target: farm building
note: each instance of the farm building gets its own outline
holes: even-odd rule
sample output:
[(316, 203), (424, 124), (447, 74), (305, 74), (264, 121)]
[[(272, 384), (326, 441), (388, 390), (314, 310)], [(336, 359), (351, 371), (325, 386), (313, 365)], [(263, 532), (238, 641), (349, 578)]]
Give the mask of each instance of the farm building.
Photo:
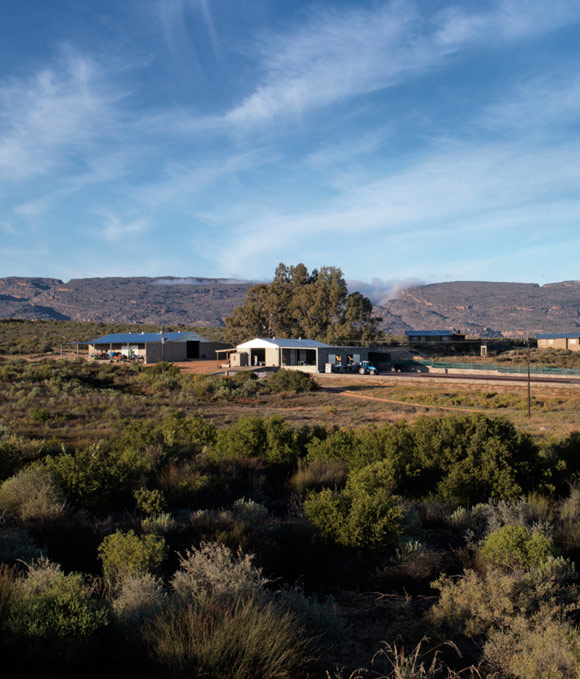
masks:
[(573, 351), (580, 351), (580, 331), (574, 331), (576, 332), (560, 333), (541, 333), (536, 336), (538, 349), (545, 349), (549, 348), (558, 349), (565, 349)]
[(407, 330), (406, 333), (408, 344), (425, 343), (450, 342), (461, 341), (465, 340), (465, 336), (466, 335), (449, 330)]
[(216, 350), (231, 346), (222, 342), (213, 342), (194, 332), (165, 332), (163, 333), (128, 333), (110, 334), (88, 342), (89, 350), (89, 356), (94, 358), (114, 354), (118, 356), (129, 358), (141, 358), (146, 363), (154, 363), (162, 361), (184, 361), (190, 359), (199, 359), (216, 360)]
[(333, 346), (309, 339), (300, 339), (256, 338), (239, 345), (233, 350), (222, 350), (229, 355), (229, 366), (234, 367), (249, 367), (258, 366), (297, 369), (307, 372), (319, 372), (332, 371), (356, 367), (362, 360), (373, 360), (384, 363), (391, 359), (389, 354), (373, 351), (366, 347), (353, 347)]

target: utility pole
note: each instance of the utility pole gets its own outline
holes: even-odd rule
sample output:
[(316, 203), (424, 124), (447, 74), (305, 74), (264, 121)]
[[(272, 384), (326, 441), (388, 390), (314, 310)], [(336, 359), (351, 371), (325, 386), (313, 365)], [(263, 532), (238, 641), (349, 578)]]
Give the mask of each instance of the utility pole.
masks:
[(528, 420), (532, 419), (531, 418), (531, 389), (530, 366), (530, 338), (528, 334), (527, 339), (527, 381), (528, 403)]
[(164, 346), (165, 342), (164, 333), (164, 327), (162, 324), (161, 331), (161, 347), (162, 369), (162, 379), (165, 379), (165, 375), (164, 356)]

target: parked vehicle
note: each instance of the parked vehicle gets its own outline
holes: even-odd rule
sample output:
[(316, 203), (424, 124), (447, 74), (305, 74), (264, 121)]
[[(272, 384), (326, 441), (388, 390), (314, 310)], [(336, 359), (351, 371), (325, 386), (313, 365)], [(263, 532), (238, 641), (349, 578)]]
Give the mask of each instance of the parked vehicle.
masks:
[(367, 360), (362, 360), (358, 370), (359, 374), (366, 374), (375, 375), (379, 374), (379, 370), (372, 364)]

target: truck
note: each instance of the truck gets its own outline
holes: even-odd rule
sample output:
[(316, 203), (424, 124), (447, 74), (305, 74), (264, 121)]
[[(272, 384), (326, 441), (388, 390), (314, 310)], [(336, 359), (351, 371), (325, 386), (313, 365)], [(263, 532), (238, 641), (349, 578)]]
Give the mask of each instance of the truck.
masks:
[(358, 372), (362, 375), (365, 374), (376, 375), (380, 372), (376, 367), (367, 360), (360, 361)]

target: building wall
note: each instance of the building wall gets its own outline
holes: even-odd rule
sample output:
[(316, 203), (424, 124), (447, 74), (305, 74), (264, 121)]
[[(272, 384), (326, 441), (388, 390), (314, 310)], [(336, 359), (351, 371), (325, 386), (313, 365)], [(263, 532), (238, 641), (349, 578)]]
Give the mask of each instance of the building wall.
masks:
[(224, 342), (200, 342), (199, 353), (199, 358), (203, 360), (217, 360), (216, 350), (221, 349), (230, 348), (232, 345)]
[(185, 342), (165, 342), (163, 350), (161, 342), (148, 344), (146, 346), (146, 363), (155, 363), (160, 362), (163, 360), (170, 362), (185, 361), (187, 357), (187, 350)]
[(574, 351), (580, 351), (580, 333), (578, 338), (546, 338), (538, 339), (537, 342), (538, 349), (545, 349), (549, 348), (558, 349), (566, 349)]

